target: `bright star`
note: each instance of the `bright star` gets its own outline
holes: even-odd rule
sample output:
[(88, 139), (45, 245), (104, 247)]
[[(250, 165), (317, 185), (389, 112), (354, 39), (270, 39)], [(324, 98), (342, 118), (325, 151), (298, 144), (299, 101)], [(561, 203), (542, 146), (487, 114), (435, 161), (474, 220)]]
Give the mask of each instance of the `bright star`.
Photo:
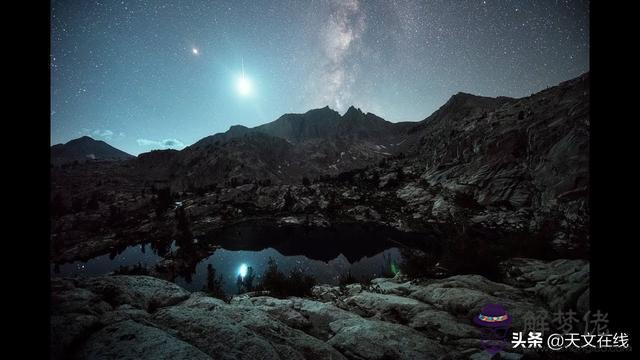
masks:
[(238, 274), (243, 278), (247, 275), (248, 269), (247, 265), (242, 263), (239, 269)]
[(241, 59), (242, 63), (242, 74), (240, 78), (236, 81), (236, 86), (238, 93), (242, 96), (248, 96), (250, 93), (252, 88), (251, 83), (248, 78), (245, 77), (244, 64), (243, 58)]
[(236, 88), (238, 92), (241, 96), (246, 96), (250, 94), (251, 90), (251, 84), (249, 80), (247, 78), (243, 76), (243, 77), (239, 78), (236, 83)]
[(197, 48), (193, 47), (192, 50), (192, 54), (195, 55), (199, 55), (199, 50)]

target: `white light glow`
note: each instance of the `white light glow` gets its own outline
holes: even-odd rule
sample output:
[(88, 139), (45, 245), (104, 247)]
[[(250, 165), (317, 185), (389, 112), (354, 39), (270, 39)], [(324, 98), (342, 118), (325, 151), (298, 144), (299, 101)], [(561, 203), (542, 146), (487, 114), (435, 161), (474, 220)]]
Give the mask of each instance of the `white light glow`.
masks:
[(238, 93), (242, 96), (246, 96), (250, 94), (251, 92), (251, 84), (249, 80), (243, 76), (237, 80), (236, 86)]
[(243, 279), (247, 274), (248, 268), (246, 264), (241, 264), (240, 268), (239, 269), (238, 273)]

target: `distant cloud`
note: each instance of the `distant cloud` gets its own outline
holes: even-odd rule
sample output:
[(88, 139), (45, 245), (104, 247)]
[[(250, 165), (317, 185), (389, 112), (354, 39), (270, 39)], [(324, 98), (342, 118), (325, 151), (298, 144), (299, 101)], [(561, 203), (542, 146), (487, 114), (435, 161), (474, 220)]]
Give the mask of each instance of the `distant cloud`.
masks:
[(92, 132), (93, 135), (107, 139), (111, 139), (111, 138), (114, 134), (114, 132), (110, 130), (104, 129), (105, 130), (97, 129)]
[(174, 139), (164, 139), (162, 143), (163, 146), (172, 147), (184, 147), (184, 144), (178, 140)]
[(176, 139), (166, 139), (158, 141), (140, 138), (137, 141), (138, 145), (142, 147), (148, 147), (154, 149), (181, 149), (185, 147), (184, 143)]

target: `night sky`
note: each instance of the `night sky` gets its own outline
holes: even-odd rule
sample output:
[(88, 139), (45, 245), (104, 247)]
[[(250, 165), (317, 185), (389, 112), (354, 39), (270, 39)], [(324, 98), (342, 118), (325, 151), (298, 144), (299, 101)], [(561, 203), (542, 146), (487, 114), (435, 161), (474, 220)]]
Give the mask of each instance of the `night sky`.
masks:
[(225, 131), (234, 123), (252, 127), (275, 119), (284, 113), (301, 112), (328, 105), (342, 114), (351, 104), (391, 121), (423, 120), (459, 90), (485, 96), (526, 96), (589, 70), (589, 18), (588, 1), (393, 1), (389, 0), (353, 1), (254, 1), (98, 1), (51, 1), (51, 144), (61, 143), (84, 135), (103, 140), (133, 155), (159, 148), (182, 148), (209, 134)]

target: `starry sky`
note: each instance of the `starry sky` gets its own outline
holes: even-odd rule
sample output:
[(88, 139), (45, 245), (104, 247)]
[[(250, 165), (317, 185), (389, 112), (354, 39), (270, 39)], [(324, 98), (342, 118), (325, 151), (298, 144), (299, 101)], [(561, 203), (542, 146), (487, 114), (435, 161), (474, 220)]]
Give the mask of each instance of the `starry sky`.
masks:
[(299, 113), (327, 105), (343, 114), (351, 104), (391, 121), (421, 121), (446, 102), (449, 97), (460, 91), (486, 96), (526, 96), (589, 71), (589, 5), (587, 1), (409, 0), (210, 1), (52, 0), (51, 5), (51, 42), (50, 57), (51, 91), (51, 144), (63, 143), (86, 134), (135, 155), (155, 149), (185, 147), (206, 136), (227, 130), (231, 125), (240, 124), (250, 127), (271, 121), (285, 113)]

